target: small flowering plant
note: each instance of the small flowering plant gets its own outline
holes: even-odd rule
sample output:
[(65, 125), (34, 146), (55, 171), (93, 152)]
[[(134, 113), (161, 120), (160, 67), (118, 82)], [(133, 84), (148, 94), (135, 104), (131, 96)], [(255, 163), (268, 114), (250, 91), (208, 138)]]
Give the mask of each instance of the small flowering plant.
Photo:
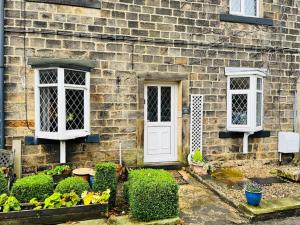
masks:
[(245, 185), (245, 190), (246, 192), (257, 193), (262, 193), (263, 189), (262, 186), (255, 182), (250, 182)]

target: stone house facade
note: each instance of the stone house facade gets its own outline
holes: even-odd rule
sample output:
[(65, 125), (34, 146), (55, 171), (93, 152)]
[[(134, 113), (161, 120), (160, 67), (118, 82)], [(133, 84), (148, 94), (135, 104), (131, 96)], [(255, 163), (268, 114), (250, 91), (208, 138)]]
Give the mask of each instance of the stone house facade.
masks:
[[(300, 1), (260, 0), (253, 4), (257, 4), (254, 17), (241, 10), (241, 14), (231, 13), (237, 9), (230, 5), (230, 0), (84, 0), (84, 1), (56, 1), (56, 0), (10, 0), (5, 2), (5, 135), (7, 148), (10, 148), (14, 139), (23, 139), (23, 173), (29, 173), (59, 164), (59, 142), (46, 140), (47, 137), (30, 143), (25, 137), (36, 137), (37, 123), (49, 118), (49, 108), (46, 114), (37, 116), (39, 108), (36, 101), (41, 101), (41, 90), (37, 88), (36, 76), (42, 71), (61, 68), (90, 74), (89, 99), (85, 99), (90, 108), (85, 116), (90, 126), (87, 132), (93, 140), (99, 135), (100, 141), (67, 140), (67, 161), (77, 166), (91, 166), (101, 161), (119, 160), (121, 142), (122, 159), (127, 166), (141, 166), (146, 164), (185, 163), (193, 141), (197, 144), (199, 142), (204, 155), (210, 160), (228, 164), (228, 162), (247, 162), (248, 160), (277, 160), (278, 131), (294, 131), (294, 102), (297, 88), (300, 59), (299, 59), (300, 35)], [(254, 109), (250, 103), (246, 106), (241, 105), (246, 99), (238, 99), (246, 95), (229, 97), (228, 86), (229, 78), (232, 73), (226, 71), (236, 71), (237, 74), (250, 71), (250, 75), (262, 74), (263, 112), (261, 128), (249, 137), (248, 154), (243, 154), (243, 133), (228, 130), (228, 119), (239, 118), (240, 124), (245, 109), (240, 108), (248, 107), (245, 115), (252, 114)], [(77, 117), (84, 114), (78, 109), (64, 118), (67, 122), (77, 120), (78, 123), (84, 123)], [(191, 121), (191, 115), (199, 103), (204, 109)], [(191, 137), (191, 123), (195, 123), (195, 137)], [(69, 101), (80, 95), (80, 92), (73, 92)], [(230, 114), (227, 106), (236, 104)], [(241, 0), (231, 1), (231, 4), (239, 4)], [(195, 106), (192, 106), (192, 95), (195, 97)], [(257, 99), (252, 101), (257, 108)], [(63, 72), (55, 72), (59, 77)], [(76, 102), (72, 109), (81, 102)]]

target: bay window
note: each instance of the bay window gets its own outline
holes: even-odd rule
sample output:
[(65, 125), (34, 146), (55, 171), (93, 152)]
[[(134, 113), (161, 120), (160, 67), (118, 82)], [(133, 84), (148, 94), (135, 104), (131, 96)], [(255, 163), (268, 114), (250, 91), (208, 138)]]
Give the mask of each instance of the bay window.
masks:
[(266, 71), (262, 69), (248, 68), (225, 68), (225, 74), (227, 78), (227, 130), (232, 131), (243, 132), (247, 132), (252, 133), (263, 129), (263, 78), (265, 77)]
[(89, 115), (90, 108), (89, 87), (89, 72), (79, 70), (60, 68), (45, 68), (41, 69), (36, 69), (35, 102), (36, 114), (35, 118), (36, 130), (36, 137), (38, 138), (58, 140), (67, 140), (86, 136), (90, 134)]

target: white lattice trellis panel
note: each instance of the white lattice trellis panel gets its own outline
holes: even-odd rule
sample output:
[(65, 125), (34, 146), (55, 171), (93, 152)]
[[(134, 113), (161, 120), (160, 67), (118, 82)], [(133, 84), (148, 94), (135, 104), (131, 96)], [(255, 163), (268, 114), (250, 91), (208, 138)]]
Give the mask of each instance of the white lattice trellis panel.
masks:
[(203, 123), (203, 95), (191, 95), (191, 116), (190, 135), (190, 151), (191, 153), (197, 149), (198, 147), (202, 152), (202, 143)]

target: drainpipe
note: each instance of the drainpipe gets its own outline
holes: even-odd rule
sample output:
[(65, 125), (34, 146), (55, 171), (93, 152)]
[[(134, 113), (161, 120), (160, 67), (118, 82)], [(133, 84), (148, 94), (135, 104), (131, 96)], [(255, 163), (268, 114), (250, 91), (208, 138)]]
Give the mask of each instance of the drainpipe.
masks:
[(248, 154), (248, 142), (249, 136), (253, 134), (253, 132), (249, 133), (244, 133), (243, 142), (243, 154)]
[(4, 149), (5, 145), (5, 136), (4, 131), (5, 133), (4, 126), (4, 80), (4, 0), (0, 0), (0, 148), (3, 149)]

